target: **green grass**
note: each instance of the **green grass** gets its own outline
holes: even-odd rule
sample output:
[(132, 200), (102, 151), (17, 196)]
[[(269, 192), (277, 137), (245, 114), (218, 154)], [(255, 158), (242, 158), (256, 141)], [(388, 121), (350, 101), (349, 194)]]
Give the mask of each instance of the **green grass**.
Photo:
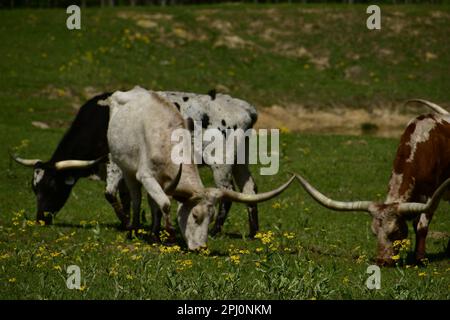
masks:
[[(8, 168), (8, 160), (1, 164), (9, 172), (1, 187), (0, 250), (0, 297), (5, 298), (72, 298), (169, 299), (174, 298), (213, 299), (217, 298), (270, 299), (350, 299), (372, 298), (395, 299), (448, 299), (450, 280), (448, 259), (445, 254), (448, 238), (432, 236), (441, 232), (448, 232), (450, 215), (448, 204), (442, 203), (431, 225), (432, 233), (427, 240), (428, 266), (424, 268), (404, 267), (382, 269), (382, 290), (369, 291), (365, 285), (367, 265), (373, 264), (375, 253), (375, 240), (370, 231), (370, 216), (363, 213), (335, 213), (316, 205), (296, 183), (277, 199), (259, 206), (262, 232), (274, 232), (272, 243), (278, 244), (278, 249), (273, 252), (259, 240), (249, 240), (244, 236), (248, 233), (245, 206), (234, 204), (221, 236), (209, 240), (209, 256), (187, 252), (179, 234), (178, 244), (182, 247), (180, 252), (162, 253), (167, 247), (153, 246), (141, 240), (126, 240), (126, 235), (116, 230), (118, 224), (112, 211), (102, 195), (102, 182), (81, 181), (75, 188), (72, 196), (51, 227), (28, 226), (20, 211), (24, 210), (26, 216), (34, 219), (34, 199), (28, 184), (31, 172), (15, 165)], [(383, 199), (396, 145), (396, 140), (376, 138), (364, 138), (367, 144), (358, 143), (361, 139), (341, 136), (282, 135), (282, 167), (278, 176), (259, 176), (253, 167), (261, 191), (282, 183), (290, 171), (301, 172), (325, 193), (340, 199)], [(66, 268), (73, 263), (80, 266), (86, 289), (81, 292), (68, 290), (65, 286)], [(207, 185), (213, 185), (208, 170), (202, 170)], [(47, 136), (48, 141), (56, 142), (60, 135), (56, 132)], [(285, 232), (296, 234), (292, 240), (284, 236)], [(233, 262), (230, 256), (239, 256), (239, 265)], [(405, 257), (405, 264), (411, 264), (411, 257)], [(410, 229), (410, 238), (414, 244), (413, 233)]]
[[(362, 213), (335, 213), (320, 207), (295, 183), (277, 199), (260, 205), (260, 225), (263, 232), (273, 231), (278, 250), (272, 251), (259, 240), (249, 240), (245, 205), (234, 204), (221, 236), (209, 239), (209, 255), (188, 253), (179, 234), (180, 252), (168, 252), (166, 247), (153, 246), (140, 240), (126, 240), (126, 234), (118, 231), (116, 217), (103, 197), (103, 183), (85, 180), (78, 183), (65, 207), (58, 215), (52, 227), (28, 225), (25, 216), (34, 220), (35, 199), (30, 187), (32, 172), (13, 163), (7, 157), (7, 148), (22, 145), (19, 152), (26, 157), (49, 158), (76, 111), (70, 105), (79, 105), (89, 96), (87, 86), (99, 91), (131, 87), (137, 84), (154, 89), (170, 89), (204, 92), (219, 84), (228, 87), (233, 95), (264, 106), (274, 103), (308, 103), (315, 106), (329, 106), (331, 102), (353, 106), (369, 105), (374, 101), (398, 101), (415, 96), (448, 102), (450, 10), (446, 7), (382, 6), (385, 31), (371, 33), (364, 28), (366, 15), (364, 6), (334, 6), (323, 8), (316, 6), (242, 6), (230, 5), (141, 9), (140, 13), (152, 14), (162, 12), (171, 16), (171, 20), (159, 19), (158, 29), (142, 29), (132, 20), (118, 18), (119, 9), (90, 9), (83, 12), (83, 31), (66, 31), (64, 10), (28, 10), (0, 11), (0, 57), (0, 143), (3, 147), (0, 169), (3, 173), (0, 188), (0, 298), (39, 299), (115, 298), (122, 299), (236, 299), (450, 299), (450, 266), (446, 251), (450, 221), (449, 205), (443, 201), (430, 227), (431, 233), (427, 240), (428, 266), (421, 268), (411, 267), (410, 251), (403, 267), (382, 269), (382, 290), (370, 291), (365, 286), (367, 265), (373, 264), (376, 242), (370, 231), (370, 216)], [(302, 173), (324, 193), (343, 200), (362, 199), (383, 200), (397, 143), (396, 139), (296, 134), (281, 134), (280, 175), (258, 176), (258, 166), (252, 167), (260, 190), (265, 191), (283, 182), (292, 170)], [(237, 48), (213, 47), (222, 34), (211, 26), (216, 19), (230, 22), (231, 33), (253, 43), (252, 47)], [(329, 54), (329, 67), (319, 71), (309, 57), (291, 57), (285, 52), (302, 46), (317, 57)], [(84, 291), (68, 290), (66, 286), (66, 267), (73, 264), (80, 266)], [(345, 69), (358, 64), (362, 70), (353, 78), (345, 78)], [(395, 16), (403, 21), (403, 33), (396, 34), (391, 31)], [(32, 126), (31, 121), (45, 121), (52, 129), (41, 130)], [(275, 28), (275, 42), (262, 38), (262, 32)], [(376, 47), (392, 50), (389, 58), (376, 55)], [(183, 39), (183, 30), (206, 40)], [(205, 184), (212, 185), (210, 171), (202, 170)], [(429, 20), (434, 11), (442, 11), (445, 17)], [(438, 58), (423, 59), (427, 52), (435, 54)], [(301, 27), (312, 23), (311, 34)], [(291, 240), (284, 236), (286, 232), (295, 234)], [(414, 244), (413, 233), (410, 227), (410, 238)], [(277, 46), (287, 44), (284, 51)], [(209, 16), (206, 21), (198, 16)]]

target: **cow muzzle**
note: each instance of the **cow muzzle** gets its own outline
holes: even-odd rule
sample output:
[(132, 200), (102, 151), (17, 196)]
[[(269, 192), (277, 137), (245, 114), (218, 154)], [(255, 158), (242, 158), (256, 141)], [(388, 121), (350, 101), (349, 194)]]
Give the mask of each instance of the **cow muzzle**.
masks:
[(39, 224), (39, 221), (43, 221), (45, 225), (51, 225), (53, 221), (53, 215), (55, 215), (51, 212), (42, 211), (38, 211), (37, 215), (36, 216), (36, 220)]

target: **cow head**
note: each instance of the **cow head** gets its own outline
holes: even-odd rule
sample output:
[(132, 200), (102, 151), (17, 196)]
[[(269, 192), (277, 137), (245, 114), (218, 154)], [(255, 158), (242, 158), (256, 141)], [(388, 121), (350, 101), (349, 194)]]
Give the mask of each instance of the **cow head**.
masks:
[(448, 179), (435, 191), (433, 195), (426, 204), (409, 202), (397, 203), (383, 203), (368, 201), (342, 202), (333, 200), (327, 197), (318, 191), (301, 176), (297, 174), (297, 179), (306, 191), (320, 204), (330, 209), (338, 211), (355, 211), (368, 212), (372, 217), (372, 223), (371, 227), (372, 231), (377, 238), (378, 247), (377, 260), (377, 264), (382, 265), (393, 265), (395, 261), (391, 258), (399, 253), (393, 245), (396, 240), (402, 240), (406, 238), (408, 231), (406, 221), (422, 213), (430, 211), (435, 209), (441, 197), (450, 184), (450, 179)]
[(34, 172), (32, 180), (32, 189), (36, 196), (37, 204), (37, 210), (36, 221), (45, 221), (45, 224), (51, 224), (54, 215), (63, 207), (69, 196), (72, 189), (78, 178), (76, 171), (92, 167), (99, 163), (103, 158), (98, 159), (94, 161), (76, 160), (67, 160), (56, 162), (44, 162), (38, 159), (24, 159), (10, 155), (16, 162), (25, 166), (33, 168)]
[(206, 188), (200, 191), (193, 192), (188, 199), (181, 204), (178, 209), (178, 221), (180, 229), (185, 239), (190, 250), (195, 250), (206, 246), (208, 233), (208, 227), (214, 216), (216, 205), (223, 199), (242, 203), (251, 204), (266, 201), (282, 193), (292, 182), (295, 178), (295, 174), (284, 184), (278, 188), (268, 192), (256, 194), (246, 194), (224, 189), (210, 188)]

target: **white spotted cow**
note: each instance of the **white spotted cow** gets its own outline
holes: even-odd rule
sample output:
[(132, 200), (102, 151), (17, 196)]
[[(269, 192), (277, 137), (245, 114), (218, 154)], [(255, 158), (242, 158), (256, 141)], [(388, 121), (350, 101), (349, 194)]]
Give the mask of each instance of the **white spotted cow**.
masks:
[(208, 233), (208, 225), (215, 212), (215, 206), (223, 199), (249, 204), (253, 204), (271, 199), (285, 190), (293, 180), (295, 176), (282, 186), (269, 192), (257, 194), (240, 193), (232, 190), (204, 187), (195, 164), (183, 164), (182, 168), (172, 162), (171, 157), (172, 144), (171, 137), (173, 131), (177, 129), (187, 129), (187, 122), (173, 104), (156, 93), (148, 91), (139, 87), (126, 92), (118, 91), (101, 103), (110, 106), (110, 119), (107, 136), (112, 160), (121, 170), (127, 186), (130, 192), (132, 207), (132, 216), (130, 228), (135, 230), (140, 227), (141, 185), (145, 188), (151, 200), (150, 206), (156, 206), (163, 214), (167, 218), (170, 212), (170, 201), (168, 197), (171, 196), (180, 203), (177, 214), (180, 230), (187, 243), (189, 249), (194, 250), (206, 245)]
[[(216, 94), (213, 90), (208, 94), (200, 94), (181, 92), (157, 91), (156, 93), (170, 102), (180, 111), (183, 118), (201, 124), (202, 129), (218, 129), (225, 136), (228, 129), (240, 129), (244, 130), (251, 129), (256, 121), (257, 117), (257, 113), (255, 108), (247, 102), (230, 96), (225, 94)], [(221, 164), (209, 165), (212, 171), (215, 183), (218, 188), (234, 190), (234, 183), (243, 193), (253, 194), (257, 194), (257, 188), (253, 178), (249, 169), (248, 163), (240, 164), (237, 163), (233, 164)], [(227, 199), (222, 199), (213, 229), (210, 234), (214, 235), (220, 232), (230, 209), (232, 202)], [(117, 186), (121, 179), (120, 171), (112, 163), (108, 170), (107, 194), (111, 195), (115, 194)], [(249, 226), (250, 231), (248, 236), (252, 237), (259, 231), (257, 204), (248, 204), (247, 208), (248, 212)], [(161, 214), (153, 203), (152, 208), (152, 231), (154, 235), (158, 235), (160, 228)], [(170, 222), (166, 221), (166, 230), (172, 233)], [(248, 153), (248, 142), (246, 139), (246, 150)], [(208, 145), (203, 144), (203, 149)], [(194, 129), (191, 125), (189, 129)]]

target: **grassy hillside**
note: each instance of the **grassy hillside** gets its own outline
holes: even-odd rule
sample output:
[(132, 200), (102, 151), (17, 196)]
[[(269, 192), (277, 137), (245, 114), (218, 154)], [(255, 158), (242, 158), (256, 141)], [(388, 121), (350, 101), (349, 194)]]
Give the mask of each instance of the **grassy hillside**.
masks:
[(82, 11), (82, 31), (68, 31), (65, 26), (66, 14), (64, 10), (33, 10), (1, 11), (0, 39), (2, 40), (0, 70), (1, 106), (9, 106), (11, 98), (22, 105), (31, 104), (38, 99), (48, 99), (50, 91), (66, 104), (74, 97), (81, 97), (87, 87), (99, 91), (121, 87), (126, 88), (139, 84), (154, 89), (171, 89), (205, 92), (215, 87), (251, 101), (260, 106), (291, 103), (325, 107), (330, 105), (365, 106), (391, 101), (402, 101), (407, 98), (420, 97), (443, 103), (449, 102), (448, 85), (450, 81), (450, 8), (446, 6), (382, 6), (382, 30), (370, 32), (365, 26), (367, 15), (364, 6), (277, 6), (227, 5), (223, 6), (196, 6), (161, 8), (145, 8), (87, 9)]

